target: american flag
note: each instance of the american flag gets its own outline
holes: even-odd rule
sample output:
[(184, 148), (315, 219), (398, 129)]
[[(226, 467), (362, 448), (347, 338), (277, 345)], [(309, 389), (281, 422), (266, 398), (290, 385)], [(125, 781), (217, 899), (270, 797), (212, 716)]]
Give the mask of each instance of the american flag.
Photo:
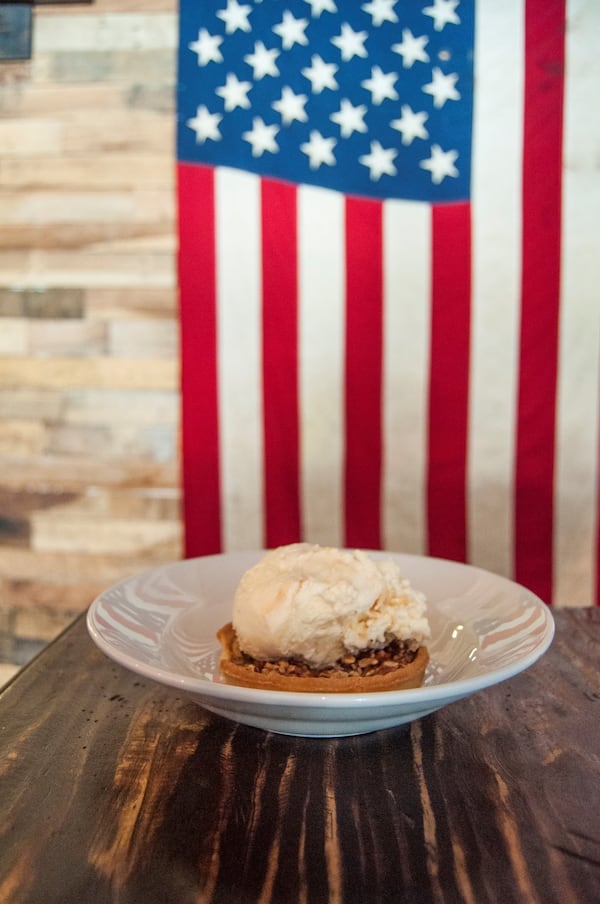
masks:
[(187, 555), (277, 545), (303, 538), (313, 542), (420, 553), (471, 562), (524, 583), (549, 603), (583, 605), (599, 602), (598, 449), (600, 350), (600, 244), (598, 240), (600, 119), (595, 113), (600, 80), (595, 38), (600, 32), (600, 5), (593, 0), (404, 0), (248, 0), (181, 0), (178, 93), (179, 263), (182, 337), (183, 469)]

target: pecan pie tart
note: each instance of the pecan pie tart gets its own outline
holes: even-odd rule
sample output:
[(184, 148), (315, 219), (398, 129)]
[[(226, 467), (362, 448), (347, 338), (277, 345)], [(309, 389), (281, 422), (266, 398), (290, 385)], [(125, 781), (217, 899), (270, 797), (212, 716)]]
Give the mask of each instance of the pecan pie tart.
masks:
[(393, 560), (359, 551), (299, 543), (273, 549), (243, 575), (235, 595), (232, 620), (216, 633), (222, 647), (220, 669), (226, 681), (244, 686), (269, 690), (323, 693), (356, 693), (414, 688), (422, 685), (429, 658), (427, 643), (430, 634), (424, 595), (413, 589)]

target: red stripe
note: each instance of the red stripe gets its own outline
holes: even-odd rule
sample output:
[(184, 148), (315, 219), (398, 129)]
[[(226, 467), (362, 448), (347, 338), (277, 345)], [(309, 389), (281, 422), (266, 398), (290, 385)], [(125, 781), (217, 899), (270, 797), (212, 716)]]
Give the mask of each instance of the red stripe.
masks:
[(182, 417), (182, 462), (183, 508), (186, 556), (210, 554), (221, 551), (221, 538), (217, 356), (216, 284), (214, 230), (214, 186), (212, 169), (200, 165), (178, 164), (179, 260)]
[(471, 274), (471, 230), (470, 207), (467, 203), (432, 207), (432, 272), (431, 323), (427, 497), (428, 551), (430, 555), (461, 561), (467, 560), (466, 495)]
[(383, 346), (382, 327), (383, 305), (382, 230), (382, 204), (377, 202), (347, 198), (346, 205), (346, 357), (345, 392), (346, 457), (345, 466), (345, 544), (352, 547), (381, 548), (381, 533), (382, 411), (382, 360)]
[(298, 541), (300, 536), (298, 370), (296, 189), (281, 182), (264, 179), (261, 184), (262, 222), (263, 328), (264, 453), (265, 461), (265, 532), (267, 547)]
[(555, 411), (557, 376), (560, 284), (561, 198), (565, 0), (527, 0), (525, 27), (525, 79), (522, 222), (522, 278), (520, 363), (517, 420), (515, 488), (515, 577), (550, 604), (552, 596), (553, 494), (555, 455)]

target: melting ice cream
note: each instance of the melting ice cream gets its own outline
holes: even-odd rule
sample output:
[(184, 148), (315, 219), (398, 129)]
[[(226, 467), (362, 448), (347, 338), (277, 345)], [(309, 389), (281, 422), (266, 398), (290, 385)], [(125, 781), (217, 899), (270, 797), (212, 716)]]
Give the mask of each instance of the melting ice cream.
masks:
[(413, 640), (420, 646), (430, 637), (425, 596), (411, 587), (410, 581), (402, 576), (396, 563), (391, 559), (372, 557), (361, 550), (343, 550), (304, 543), (298, 543), (271, 550), (242, 577), (234, 598), (233, 623), (240, 647), (246, 653), (258, 660), (301, 659), (316, 669), (332, 664), (343, 655), (384, 647), (393, 639)]

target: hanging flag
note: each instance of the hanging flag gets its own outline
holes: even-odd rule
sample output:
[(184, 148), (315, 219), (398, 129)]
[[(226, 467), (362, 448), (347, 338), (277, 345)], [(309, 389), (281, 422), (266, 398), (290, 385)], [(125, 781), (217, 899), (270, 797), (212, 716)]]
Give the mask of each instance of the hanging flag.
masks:
[(328, 544), (394, 549), (470, 561), (523, 582), (549, 602), (584, 604), (598, 600), (598, 306), (593, 287), (600, 276), (591, 215), (599, 187), (592, 163), (600, 145), (600, 127), (578, 113), (582, 85), (592, 103), (600, 78), (591, 36), (600, 23), (599, 7), (590, 0), (513, 0), (505, 4), (451, 0), (412, 2), (181, 0), (178, 93), (178, 158), (183, 417), (183, 482), (188, 555), (281, 544), (302, 538)]

